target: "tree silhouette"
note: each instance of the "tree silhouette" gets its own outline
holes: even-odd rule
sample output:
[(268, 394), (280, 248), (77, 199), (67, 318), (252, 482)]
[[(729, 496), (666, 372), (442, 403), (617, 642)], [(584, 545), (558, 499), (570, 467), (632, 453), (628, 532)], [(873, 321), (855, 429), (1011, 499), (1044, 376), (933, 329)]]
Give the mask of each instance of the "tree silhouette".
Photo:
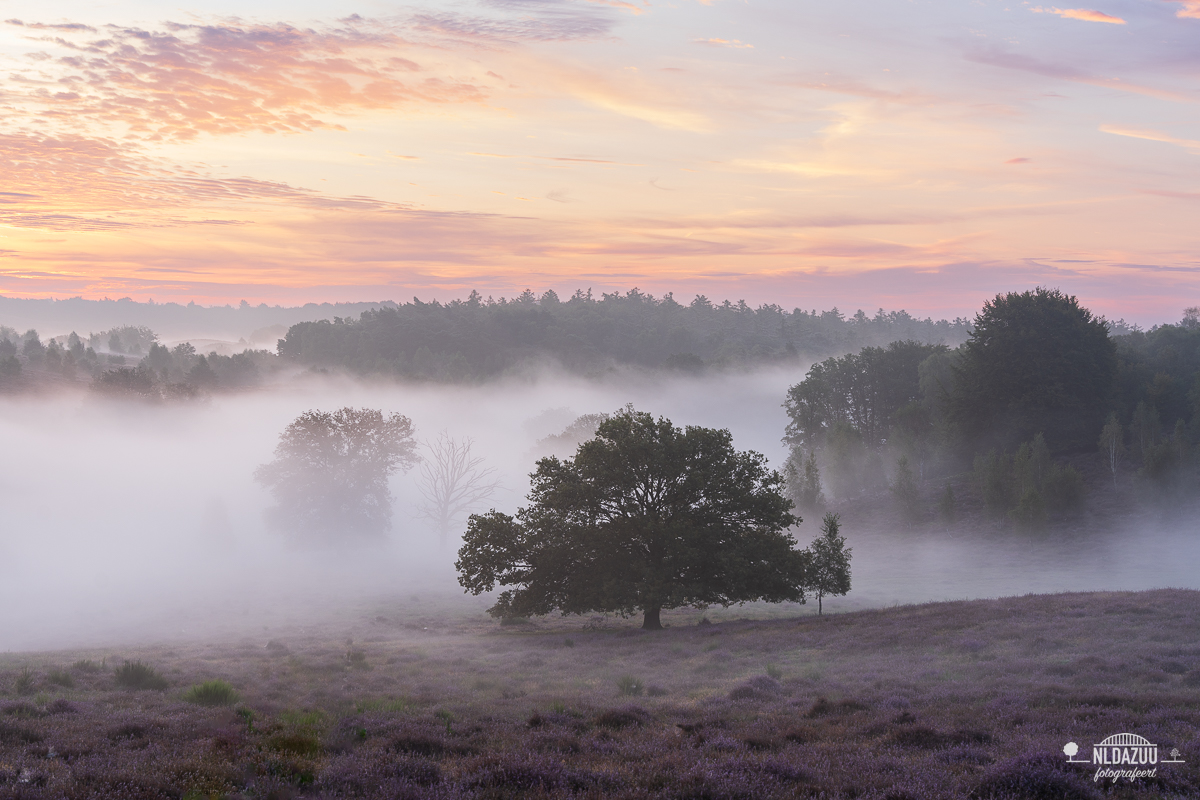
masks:
[(765, 458), (759, 453), (734, 451), (729, 431), (692, 427), (681, 430), (668, 421), (627, 407), (601, 422), (595, 437), (579, 446), (574, 459), (542, 458), (532, 476), (531, 504), (514, 517), (495, 511), (470, 517), (457, 565), (460, 583), (473, 595), (492, 590), (496, 585), (517, 587), (503, 591), (489, 613), (501, 617), (606, 611), (628, 615), (643, 611), (643, 629), (661, 629), (660, 609), (765, 599), (772, 602), (804, 600), (804, 560), (787, 528), (799, 522), (781, 491), (782, 477), (765, 467)]
[(398, 470), (409, 470), (418, 460), (411, 420), (397, 413), (385, 416), (380, 410), (345, 408), (333, 412), (305, 411), (283, 431), (272, 462), (256, 469), (255, 479), (269, 489), (277, 504), (267, 515), (272, 526), (298, 537), (313, 540), (377, 537), (390, 527), (392, 498), (387, 479)]
[(824, 516), (821, 535), (815, 539), (806, 552), (808, 559), (807, 585), (816, 596), (818, 601), (818, 614), (822, 614), (822, 601), (824, 596), (837, 596), (847, 594), (851, 588), (851, 575), (850, 570), (851, 548), (845, 548), (845, 539), (840, 534), (840, 518), (838, 514), (830, 512)]
[(435, 441), (424, 443), (428, 454), (422, 461), (420, 486), (424, 501), (420, 508), (421, 515), (433, 522), (442, 541), (447, 538), (454, 521), (464, 513), (478, 507), (492, 497), (501, 483), (494, 478), (495, 468), (483, 467), (484, 458), (472, 455), (473, 441), (469, 438), (455, 439), (443, 431)]

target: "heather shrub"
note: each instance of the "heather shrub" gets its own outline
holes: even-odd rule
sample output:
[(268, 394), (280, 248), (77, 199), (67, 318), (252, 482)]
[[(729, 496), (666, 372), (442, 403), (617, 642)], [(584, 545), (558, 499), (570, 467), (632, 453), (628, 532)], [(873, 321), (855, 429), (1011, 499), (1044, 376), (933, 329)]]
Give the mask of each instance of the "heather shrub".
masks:
[(600, 727), (616, 729), (642, 725), (649, 717), (645, 710), (635, 706), (630, 706), (623, 709), (609, 709), (599, 714), (595, 720), (595, 724)]
[(1065, 763), (1059, 754), (1034, 753), (1007, 760), (989, 771), (969, 796), (983, 800), (1017, 798), (1024, 800), (1097, 800), (1101, 795), (1083, 779), (1082, 775), (1064, 771)]
[(1196, 670), (1193, 670), (1185, 674), (1182, 679), (1182, 683), (1187, 686), (1192, 687), (1200, 686), (1200, 669)]
[(836, 703), (830, 701), (823, 697), (819, 697), (804, 717), (817, 718), (825, 716), (848, 714), (865, 709), (865, 705), (850, 699), (845, 699)]
[(210, 707), (233, 705), (239, 699), (238, 694), (232, 685), (222, 680), (216, 679), (199, 684), (194, 686), (185, 693), (184, 698), (187, 702)]
[(118, 686), (135, 690), (162, 690), (167, 688), (168, 684), (167, 680), (153, 668), (139, 661), (126, 661), (114, 671), (114, 677)]
[(627, 675), (617, 679), (616, 684), (621, 694), (629, 696), (639, 696), (643, 694), (644, 690), (644, 683), (638, 678)]
[(42, 741), (42, 735), (32, 729), (21, 726), (0, 721), (0, 744), (9, 744), (14, 745), (33, 744)]
[(367, 661), (366, 654), (363, 650), (349, 650), (346, 656), (347, 664), (353, 669), (370, 670), (371, 668)]
[(781, 692), (782, 688), (778, 681), (774, 678), (769, 676), (758, 676), (734, 688), (729, 694), (729, 700), (766, 700), (774, 698)]
[(499, 789), (517, 793), (542, 792), (559, 792), (566, 789), (566, 775), (562, 764), (551, 758), (540, 758), (506, 755), (487, 758), (472, 774), (466, 776), (465, 785), (472, 789)]

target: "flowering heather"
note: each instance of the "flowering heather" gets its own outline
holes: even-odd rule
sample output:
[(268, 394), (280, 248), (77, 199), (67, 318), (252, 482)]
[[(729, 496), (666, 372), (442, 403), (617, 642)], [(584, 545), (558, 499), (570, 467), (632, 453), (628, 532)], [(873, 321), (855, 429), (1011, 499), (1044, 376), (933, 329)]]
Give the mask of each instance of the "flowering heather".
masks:
[[(697, 625), (697, 612), (663, 616), (672, 626), (658, 634), (556, 618), (505, 628), (447, 602), (439, 611), (399, 603), (332, 624), (265, 633), (261, 640), (0, 657), (0, 800), (188, 798), (791, 798), (1080, 798), (1195, 798), (1200, 789), (1200, 591), (1163, 590), (1139, 593), (1064, 594), (921, 605), (832, 615)], [(1159, 764), (1156, 777), (1131, 783), (1094, 782), (1090, 764), (1068, 765), (1062, 747), (1069, 740), (1087, 747), (1119, 731), (1140, 734), (1159, 746), (1160, 760), (1175, 747), (1186, 764)], [(133, 692), (120, 686), (125, 661), (151, 666), (168, 688)], [(205, 706), (194, 703), (196, 686), (237, 687), (238, 704)], [(627, 692), (623, 677), (661, 691)]]

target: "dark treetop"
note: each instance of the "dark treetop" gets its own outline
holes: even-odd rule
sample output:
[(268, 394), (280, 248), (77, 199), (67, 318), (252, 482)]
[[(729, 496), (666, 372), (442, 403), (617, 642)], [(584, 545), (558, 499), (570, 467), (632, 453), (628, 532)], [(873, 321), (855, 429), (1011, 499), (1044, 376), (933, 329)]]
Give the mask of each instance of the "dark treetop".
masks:
[(474, 595), (491, 590), (497, 585), (517, 587), (503, 591), (489, 613), (503, 617), (596, 611), (626, 614), (644, 611), (644, 629), (660, 629), (660, 609), (693, 605), (723, 604), (762, 599), (770, 601), (803, 601), (804, 560), (787, 528), (801, 521), (790, 513), (791, 502), (782, 496), (780, 474), (767, 469), (762, 454), (734, 451), (729, 431), (689, 426), (682, 431), (667, 420), (627, 408), (601, 422), (595, 438), (580, 445), (574, 459), (542, 458), (532, 476), (531, 504), (512, 517), (496, 511), (471, 517), (457, 564), (461, 584)]
[(1042, 431), (1052, 450), (1092, 449), (1106, 416), (1117, 369), (1116, 345), (1109, 337), (1107, 323), (1061, 291), (1038, 288), (1031, 291), (998, 295), (979, 312), (960, 367), (956, 371), (956, 388), (950, 409), (967, 442), (1007, 445), (1030, 439)]

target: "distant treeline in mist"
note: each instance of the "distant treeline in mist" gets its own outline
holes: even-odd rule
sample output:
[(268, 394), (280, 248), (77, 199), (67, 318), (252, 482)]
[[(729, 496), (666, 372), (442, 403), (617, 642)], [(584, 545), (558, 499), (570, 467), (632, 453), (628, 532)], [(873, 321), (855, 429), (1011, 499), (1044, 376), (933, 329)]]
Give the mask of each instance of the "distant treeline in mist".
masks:
[(823, 510), (828, 498), (839, 503), (877, 491), (891, 491), (901, 516), (912, 524), (937, 518), (950, 523), (966, 501), (986, 512), (1025, 525), (1080, 512), (1089, 487), (1104, 490), (1103, 480), (1125, 488), (1131, 473), (1140, 487), (1198, 496), (1200, 486), (1200, 309), (1188, 308), (1180, 322), (1113, 335), (1113, 326), (1059, 291), (1042, 289), (996, 296), (974, 319), (969, 339), (958, 348), (905, 340), (818, 362), (788, 393), (785, 407), (791, 419), (784, 436), (792, 448), (785, 470), (791, 496), (803, 510)]
[[(374, 304), (369, 307), (304, 306), (303, 311), (339, 309), (361, 310), (357, 319), (341, 316), (257, 330), (243, 346), (266, 341), (271, 330), (283, 336), (269, 343), (277, 351), (249, 349), (233, 356), (201, 351), (186, 341), (168, 348), (149, 326), (126, 324), (82, 337), (74, 332), (43, 341), (37, 330), (1, 325), (0, 387), (17, 388), (87, 380), (103, 391), (146, 396), (185, 396), (199, 392), (248, 388), (285, 369), (440, 382), (483, 381), (531, 367), (549, 365), (580, 374), (598, 374), (612, 368), (627, 367), (685, 373), (801, 362), (904, 339), (958, 345), (969, 335), (968, 321), (917, 319), (903, 311), (845, 316), (837, 309), (819, 312), (768, 305), (752, 308), (743, 301), (715, 303), (700, 295), (684, 306), (669, 294), (659, 299), (636, 290), (599, 296), (580, 290), (564, 302), (551, 290), (538, 297), (528, 290), (512, 300), (485, 298), (473, 291), (466, 300)], [(268, 322), (283, 313), (301, 310), (243, 306), (212, 309), (175, 305), (170, 314), (210, 312), (262, 316), (252, 322)], [(115, 302), (137, 309), (136, 319), (169, 306)], [(59, 301), (55, 309), (74, 301)]]
[(580, 290), (564, 301), (551, 290), (538, 297), (529, 289), (513, 300), (484, 298), (474, 291), (467, 299), (444, 303), (419, 301), (364, 311), (357, 320), (339, 319), (294, 324), (277, 346), (280, 357), (306, 367), (345, 369), (356, 374), (453, 381), (490, 378), (526, 365), (547, 362), (577, 373), (593, 373), (617, 366), (696, 372), (711, 367), (744, 367), (809, 360), (900, 340), (958, 344), (965, 340), (970, 328), (966, 319), (950, 321), (915, 318), (903, 311), (845, 316), (836, 309), (820, 312), (769, 305), (752, 308), (743, 301), (715, 303), (700, 295), (685, 305), (669, 294), (659, 298), (634, 290), (597, 296)]

